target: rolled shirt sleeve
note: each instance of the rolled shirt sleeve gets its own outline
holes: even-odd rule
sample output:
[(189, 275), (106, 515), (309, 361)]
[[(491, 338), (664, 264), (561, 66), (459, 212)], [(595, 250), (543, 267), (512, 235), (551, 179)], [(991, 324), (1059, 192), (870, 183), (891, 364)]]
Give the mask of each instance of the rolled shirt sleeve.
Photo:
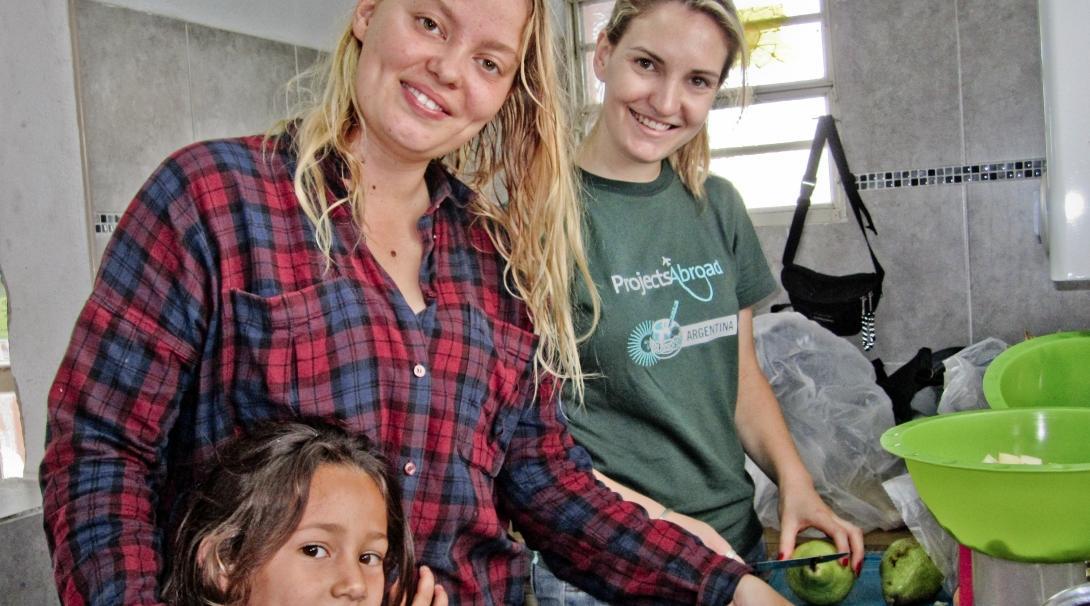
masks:
[(593, 476), (588, 454), (574, 443), (566, 428), (558, 397), (553, 394), (552, 383), (547, 380), (538, 391), (538, 403), (525, 410), (508, 450), (505, 468), (500, 478), (512, 520), (532, 547), (542, 551), (556, 573), (604, 601), (622, 601), (627, 604), (729, 604), (740, 577), (750, 571), (746, 566), (710, 551), (694, 536), (666, 521), (650, 519), (642, 508), (619, 497)]

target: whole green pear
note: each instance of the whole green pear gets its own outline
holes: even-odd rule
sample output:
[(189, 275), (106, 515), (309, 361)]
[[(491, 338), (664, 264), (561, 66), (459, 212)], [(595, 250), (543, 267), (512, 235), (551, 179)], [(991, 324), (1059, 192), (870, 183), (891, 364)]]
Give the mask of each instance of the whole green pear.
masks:
[(903, 538), (895, 541), (889, 546), (883, 555), (880, 566), (883, 596), (887, 604), (895, 606), (903, 606), (931, 599), (941, 589), (943, 576), (921, 545), (913, 538)]

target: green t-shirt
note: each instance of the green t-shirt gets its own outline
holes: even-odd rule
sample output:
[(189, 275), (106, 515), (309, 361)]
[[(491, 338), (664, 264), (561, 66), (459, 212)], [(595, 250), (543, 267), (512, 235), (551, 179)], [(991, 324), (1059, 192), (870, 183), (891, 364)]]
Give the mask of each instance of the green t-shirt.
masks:
[[(587, 379), (585, 408), (574, 404), (565, 408), (573, 436), (591, 454), (595, 467), (610, 477), (661, 502), (672, 509), (708, 522), (742, 554), (760, 539), (761, 526), (753, 510), (753, 483), (744, 469), (744, 452), (735, 431), (734, 417), (738, 378), (737, 313), (775, 291), (776, 285), (738, 192), (724, 179), (712, 177), (706, 181), (707, 203), (698, 202), (690, 195), (666, 161), (658, 178), (649, 184), (613, 181), (582, 172), (586, 207), (586, 236), (591, 274), (602, 298), (602, 316), (596, 332), (580, 349), (584, 371), (601, 375)], [(576, 289), (577, 318), (586, 318), (590, 309), (587, 291)]]

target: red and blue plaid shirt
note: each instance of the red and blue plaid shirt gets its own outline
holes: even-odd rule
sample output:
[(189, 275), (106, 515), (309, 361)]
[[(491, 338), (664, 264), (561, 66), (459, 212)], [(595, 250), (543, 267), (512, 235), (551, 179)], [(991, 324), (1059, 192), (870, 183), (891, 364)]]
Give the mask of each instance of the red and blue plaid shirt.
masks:
[(418, 225), (426, 246), (419, 280), (428, 306), (416, 315), (365, 247), (347, 209), (334, 213), (333, 265), (328, 270), (293, 191), (294, 154), (287, 138), (277, 143), (252, 137), (193, 144), (165, 161), (143, 187), (118, 226), (50, 393), (47, 450), (41, 470), (46, 523), (60, 595), (65, 604), (157, 604), (168, 535), (196, 471), (225, 439), (261, 421), (300, 416), (334, 418), (380, 442), (403, 479), (404, 503), (416, 540), (417, 558), (435, 572), (455, 604), (521, 604), (527, 566), (526, 547), (511, 540), (505, 530), (512, 521), (532, 546), (549, 554), (559, 573), (604, 598), (636, 603), (728, 603), (744, 567), (713, 554), (672, 524), (654, 521), (594, 480), (587, 455), (570, 440), (551, 380), (533, 390), (533, 358), (536, 344), (524, 307), (501, 284), (504, 262), (466, 208), (472, 192), (435, 164), (426, 173), (432, 204)]

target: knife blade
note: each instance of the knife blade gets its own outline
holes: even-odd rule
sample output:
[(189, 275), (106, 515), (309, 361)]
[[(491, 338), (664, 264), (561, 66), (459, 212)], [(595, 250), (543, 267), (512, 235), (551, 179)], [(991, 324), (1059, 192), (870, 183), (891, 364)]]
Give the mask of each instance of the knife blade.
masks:
[(814, 564), (845, 558), (851, 555), (847, 552), (841, 552), (839, 553), (828, 554), (817, 556), (780, 560), (770, 560), (760, 561), (748, 564), (756, 572), (762, 572), (772, 570), (781, 569)]

